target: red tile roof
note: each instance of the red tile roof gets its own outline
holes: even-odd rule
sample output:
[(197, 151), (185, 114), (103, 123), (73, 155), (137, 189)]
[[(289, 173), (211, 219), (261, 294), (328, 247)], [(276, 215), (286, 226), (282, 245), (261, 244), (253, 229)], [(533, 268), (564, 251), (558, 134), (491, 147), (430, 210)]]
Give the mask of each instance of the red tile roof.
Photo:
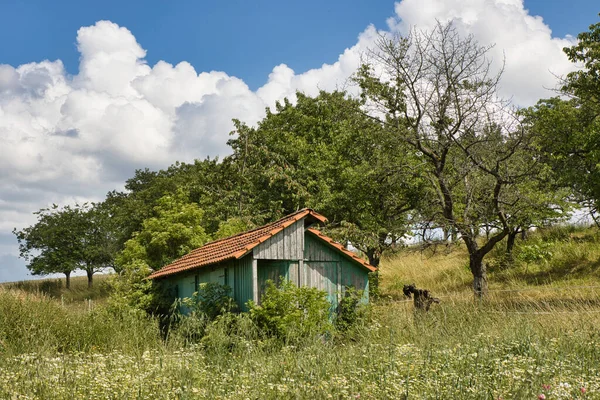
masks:
[(308, 231), (316, 236), (325, 242), (329, 245), (335, 248), (343, 253), (350, 258), (359, 263), (366, 268), (372, 272), (377, 270), (377, 268), (372, 266), (366, 261), (357, 256), (355, 253), (347, 249), (343, 246), (332, 239), (326, 236), (319, 231), (313, 228), (309, 228)]
[(226, 238), (208, 243), (201, 247), (176, 260), (172, 263), (151, 274), (148, 278), (152, 279), (166, 276), (208, 265), (214, 264), (231, 259), (238, 259), (242, 257), (255, 247), (289, 226), (303, 218), (309, 216), (322, 223), (326, 221), (325, 217), (310, 209), (302, 209), (279, 220), (261, 227)]

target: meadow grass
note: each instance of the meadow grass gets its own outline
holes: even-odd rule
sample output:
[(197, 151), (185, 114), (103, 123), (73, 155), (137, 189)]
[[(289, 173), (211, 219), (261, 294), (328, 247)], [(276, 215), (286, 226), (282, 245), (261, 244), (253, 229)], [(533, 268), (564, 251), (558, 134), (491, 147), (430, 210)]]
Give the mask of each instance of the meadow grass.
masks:
[[(484, 301), (475, 301), (470, 291), (470, 276), (466, 266), (466, 255), (462, 247), (425, 252), (408, 249), (383, 261), (381, 271), (384, 300), (372, 306), (368, 316), (348, 333), (312, 338), (292, 347), (260, 335), (252, 325), (231, 324), (233, 317), (221, 318), (207, 328), (206, 338), (192, 345), (175, 328), (164, 341), (155, 320), (128, 310), (100, 306), (89, 312), (66, 306), (47, 296), (0, 289), (0, 398), (70, 399), (75, 398), (120, 399), (326, 399), (535, 399), (542, 394), (548, 399), (600, 398), (600, 289), (595, 266), (599, 253), (596, 232), (578, 230), (543, 238), (540, 232), (524, 243), (552, 243), (552, 256), (526, 263), (515, 253), (516, 262), (510, 267), (490, 260), (490, 297)], [(417, 313), (400, 295), (403, 282), (432, 290), (443, 301), (426, 313)], [(537, 274), (545, 279), (532, 279), (529, 274)], [(584, 273), (573, 265), (583, 265)]]
[(88, 285), (87, 277), (83, 276), (77, 276), (71, 277), (70, 289), (66, 288), (65, 278), (51, 278), (32, 280), (27, 280), (14, 282), (0, 283), (0, 289), (10, 289), (33, 294), (42, 294), (54, 299), (58, 299), (64, 304), (69, 304), (76, 305), (85, 301), (90, 300), (100, 302), (104, 301), (109, 295), (110, 290), (109, 281), (112, 274), (95, 274), (93, 285), (90, 289)]

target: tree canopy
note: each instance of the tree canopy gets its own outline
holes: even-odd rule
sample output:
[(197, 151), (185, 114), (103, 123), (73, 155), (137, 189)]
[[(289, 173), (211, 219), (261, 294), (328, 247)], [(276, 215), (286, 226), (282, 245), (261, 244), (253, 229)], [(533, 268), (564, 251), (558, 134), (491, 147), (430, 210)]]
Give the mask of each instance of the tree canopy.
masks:
[(410, 213), (419, 201), (422, 182), (413, 172), (417, 158), (403, 150), (405, 146), (393, 136), (387, 135), (380, 123), (365, 115), (361, 110), (362, 102), (349, 98), (344, 92), (322, 93), (313, 98), (297, 92), (297, 104), (286, 101), (277, 104), (275, 112), (268, 111), (266, 116), (255, 129), (238, 122), (236, 131), (239, 135), (229, 142), (235, 153), (230, 157), (239, 170), (239, 205), (241, 213), (264, 214), (267, 220), (306, 207), (317, 209), (330, 219), (329, 231), (341, 241), (350, 241), (367, 255), (372, 265), (378, 265), (381, 252), (397, 239), (410, 231)]
[(18, 231), (13, 231), (18, 239), (21, 257), (28, 261), (28, 269), (35, 275), (43, 275), (55, 273), (64, 273), (67, 279), (67, 287), (70, 287), (70, 276), (73, 271), (80, 269), (86, 272), (88, 279), (88, 285), (91, 286), (95, 272), (112, 266), (116, 246), (113, 233), (110, 228), (109, 215), (101, 204), (85, 204), (60, 207), (54, 204), (51, 208), (39, 210), (36, 214), (38, 218), (36, 224)]
[[(397, 137), (417, 154), (421, 163), (416, 173), (429, 184), (429, 205), (420, 211), (430, 214), (421, 216), (457, 231), (469, 251), (469, 266), (474, 278), (473, 288), (476, 294), (485, 295), (487, 291), (487, 271), (483, 258), (522, 221), (521, 205), (531, 201), (532, 178), (541, 174), (544, 168), (535, 155), (533, 136), (522, 124), (520, 117), (507, 102), (500, 98), (496, 90), (502, 73), (494, 72), (487, 54), (490, 48), (479, 45), (472, 36), (462, 37), (453, 25), (438, 23), (432, 32), (413, 31), (408, 37), (393, 37), (381, 36), (377, 47), (370, 55), (370, 62), (362, 66), (356, 78), (362, 89), (363, 97), (371, 107), (369, 115), (378, 120), (389, 134)], [(490, 236), (481, 239), (481, 228), (491, 224), (494, 229)], [(551, 207), (551, 201), (543, 206)]]
[(524, 111), (529, 125), (538, 135), (541, 152), (545, 157), (546, 162), (553, 167), (556, 186), (566, 187), (572, 190), (576, 200), (589, 208), (597, 224), (600, 225), (597, 215), (600, 205), (600, 52), (600, 22), (590, 26), (589, 31), (580, 33), (577, 37), (578, 44), (563, 49), (571, 61), (583, 66), (579, 70), (569, 73), (564, 79), (558, 91), (562, 96), (541, 100), (536, 106)]

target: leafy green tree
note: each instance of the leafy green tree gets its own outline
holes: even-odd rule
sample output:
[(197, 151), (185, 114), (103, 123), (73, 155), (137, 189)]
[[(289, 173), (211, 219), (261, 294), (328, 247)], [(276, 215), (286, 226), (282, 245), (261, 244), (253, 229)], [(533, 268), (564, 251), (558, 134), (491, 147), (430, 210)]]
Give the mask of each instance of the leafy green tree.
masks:
[(200, 223), (205, 212), (195, 204), (189, 202), (187, 195), (180, 190), (174, 194), (163, 196), (154, 208), (154, 216), (143, 221), (141, 230), (133, 235), (132, 239), (127, 241), (124, 250), (117, 256), (117, 266), (121, 267), (136, 260), (140, 260), (147, 264), (152, 270), (156, 270), (196, 248), (201, 246), (209, 240), (209, 236), (205, 232)]
[(20, 231), (13, 230), (19, 242), (21, 257), (29, 261), (28, 268), (35, 274), (65, 273), (66, 279), (66, 286), (70, 288), (70, 276), (73, 271), (80, 269), (86, 272), (88, 279), (88, 287), (92, 286), (94, 273), (111, 266), (113, 262), (115, 250), (114, 237), (110, 229), (109, 217), (100, 204), (86, 204), (61, 207), (54, 205), (49, 209), (43, 209), (35, 213), (38, 217), (37, 223)]
[(137, 170), (132, 178), (128, 179), (125, 186), (125, 191), (119, 192), (115, 191), (108, 193), (105, 203), (110, 211), (112, 221), (115, 225), (118, 233), (117, 242), (121, 251), (125, 244), (134, 234), (142, 229), (142, 225), (145, 220), (154, 216), (154, 209), (162, 197), (180, 190), (187, 194), (187, 202), (196, 204), (205, 212), (200, 223), (207, 233), (212, 235), (219, 229), (221, 222), (239, 216), (237, 206), (236, 176), (237, 172), (228, 160), (208, 159), (202, 160), (197, 160), (192, 163), (177, 163), (162, 171)]
[(16, 236), (19, 243), (20, 254), (28, 263), (27, 267), (33, 275), (43, 275), (55, 273), (63, 273), (66, 278), (66, 287), (70, 289), (70, 275), (78, 266), (78, 215), (78, 209), (68, 206), (60, 208), (57, 204), (48, 209), (42, 209), (34, 213), (37, 217), (37, 222), (33, 225), (18, 231), (14, 228), (13, 232)]
[(402, 150), (405, 146), (395, 138), (386, 134), (379, 123), (363, 114), (360, 100), (348, 98), (344, 92), (322, 93), (313, 98), (298, 92), (296, 105), (286, 99), (283, 103), (277, 103), (275, 112), (267, 111), (267, 115), (254, 129), (236, 121), (237, 138), (228, 141), (234, 152), (227, 160), (238, 166), (238, 206), (241, 215), (253, 215), (256, 225), (304, 207), (311, 207), (326, 215), (330, 219), (329, 231), (340, 240), (348, 241), (368, 255), (371, 264), (377, 266), (383, 250), (408, 231), (410, 212), (420, 198), (421, 181), (411, 171), (416, 158)]
[(81, 229), (79, 238), (81, 245), (79, 264), (79, 269), (85, 271), (88, 279), (88, 287), (92, 287), (93, 283), (93, 275), (97, 272), (110, 268), (114, 268), (114, 262), (117, 251), (117, 238), (108, 208), (102, 203), (94, 203), (90, 205), (84, 205), (79, 207), (80, 224)]
[(153, 210), (153, 216), (144, 220), (140, 231), (135, 233), (131, 239), (126, 242), (123, 250), (117, 255), (116, 262), (118, 275), (114, 281), (115, 293), (114, 298), (125, 300), (131, 305), (150, 311), (154, 311), (164, 305), (160, 303), (160, 288), (153, 287), (153, 282), (145, 279), (152, 271), (157, 270), (194, 249), (201, 246), (211, 239), (200, 224), (205, 213), (194, 203), (190, 203), (188, 197), (181, 189), (173, 194), (164, 196), (160, 198)]
[[(381, 37), (377, 47), (370, 53), (371, 61), (360, 68), (356, 78), (362, 89), (363, 96), (370, 106), (370, 115), (381, 123), (389, 134), (397, 137), (418, 155), (420, 162), (417, 172), (429, 185), (430, 205), (420, 209), (434, 213), (426, 217), (440, 222), (441, 226), (456, 231), (467, 247), (474, 292), (480, 296), (487, 294), (487, 270), (484, 258), (509, 232), (515, 216), (515, 205), (521, 202), (527, 194), (520, 189), (526, 186), (526, 181), (540, 172), (532, 136), (506, 102), (499, 99), (496, 89), (501, 75), (494, 73), (487, 55), (489, 48), (480, 46), (472, 36), (461, 37), (453, 25), (439, 23), (432, 32), (413, 31), (408, 37)], [(492, 222), (495, 226), (488, 237), (481, 238), (481, 227)]]
[(589, 209), (599, 227), (600, 221), (597, 216), (600, 205), (600, 38), (600, 22), (589, 26), (589, 31), (580, 33), (576, 45), (563, 49), (570, 60), (584, 67), (568, 74), (559, 90), (563, 97), (541, 100), (536, 106), (524, 111), (530, 127), (539, 135), (539, 143), (546, 160), (555, 172), (554, 178), (559, 186), (570, 188), (578, 201)]
[(247, 219), (237, 217), (233, 217), (225, 221), (221, 222), (217, 231), (214, 236), (215, 239), (220, 239), (228, 237), (244, 232), (253, 228), (253, 224)]

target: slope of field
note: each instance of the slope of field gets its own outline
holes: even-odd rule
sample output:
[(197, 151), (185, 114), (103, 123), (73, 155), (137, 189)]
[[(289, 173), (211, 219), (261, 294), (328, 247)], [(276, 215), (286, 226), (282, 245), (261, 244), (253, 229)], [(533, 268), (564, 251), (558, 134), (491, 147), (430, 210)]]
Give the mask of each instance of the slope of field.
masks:
[[(292, 346), (260, 336), (252, 326), (236, 324), (235, 318), (222, 318), (208, 327), (204, 338), (195, 344), (185, 340), (183, 333), (173, 330), (165, 341), (161, 338), (157, 322), (131, 310), (102, 305), (84, 312), (63, 306), (59, 300), (43, 295), (0, 288), (0, 398), (68, 399), (73, 398), (238, 399), (389, 399), (538, 399), (600, 398), (600, 235), (593, 229), (560, 228), (537, 233), (517, 245), (511, 266), (506, 263), (501, 248), (487, 260), (490, 271), (490, 299), (476, 302), (469, 291), (470, 279), (465, 252), (460, 246), (402, 250), (384, 260), (381, 267), (383, 299), (372, 306), (370, 314), (352, 331), (344, 335), (314, 338)], [(413, 312), (412, 303), (401, 296), (401, 288), (407, 282), (430, 290), (443, 301), (425, 314)]]

